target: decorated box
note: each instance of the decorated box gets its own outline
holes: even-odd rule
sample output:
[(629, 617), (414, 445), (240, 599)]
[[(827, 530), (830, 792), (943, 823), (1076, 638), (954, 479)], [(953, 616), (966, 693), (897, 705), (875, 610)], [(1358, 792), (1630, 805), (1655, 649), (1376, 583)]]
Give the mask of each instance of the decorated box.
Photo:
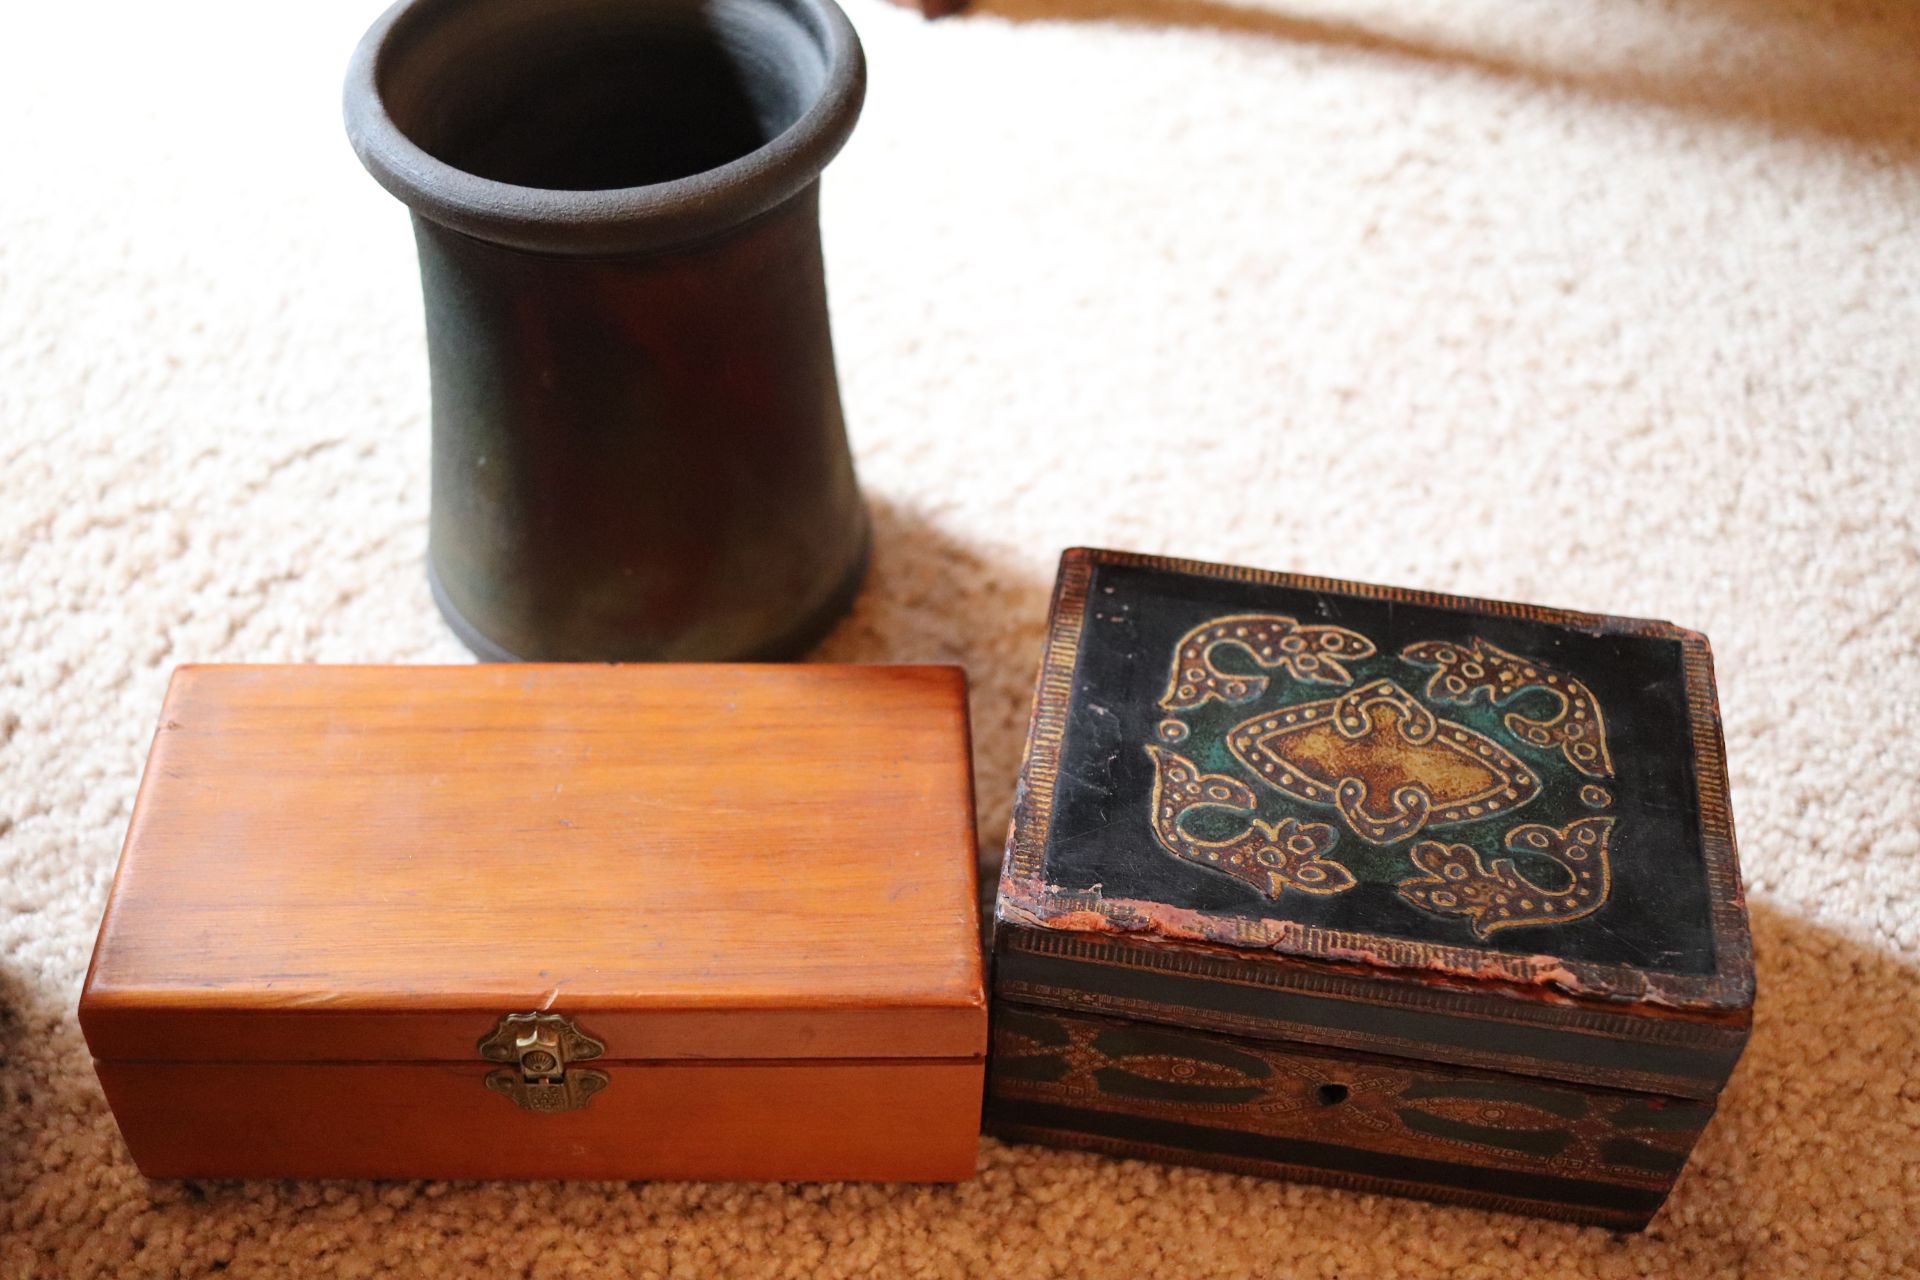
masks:
[(1105, 551), (1071, 550), (1062, 563), (996, 912), (987, 1127), (1004, 1136), (1634, 1228), (1646, 1225), (1674, 1184), (1748, 1036), (1754, 986), (1709, 650), (1704, 636), (1667, 624)]

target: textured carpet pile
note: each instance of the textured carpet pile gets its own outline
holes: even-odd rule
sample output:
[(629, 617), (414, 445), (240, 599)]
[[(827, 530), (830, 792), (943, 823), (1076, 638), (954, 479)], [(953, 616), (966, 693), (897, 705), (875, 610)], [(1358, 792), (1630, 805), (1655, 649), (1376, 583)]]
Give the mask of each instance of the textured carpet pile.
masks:
[(982, 843), (1001, 841), (1055, 556), (1068, 543), (1106, 545), (1680, 621), (1714, 640), (1761, 991), (1753, 1043), (1669, 1207), (1643, 1237), (1262, 1181), (987, 1143), (976, 1182), (956, 1187), (146, 1183), (129, 1164), (92, 1076), (72, 1012), (168, 671), (186, 660), (461, 661), (423, 582), (426, 383), (413, 249), (402, 211), (355, 166), (337, 123), (337, 82), (369, 4), (39, 5), (9, 16), (0, 45), (0, 1202), (0, 1276), (840, 1276), (1905, 1276), (1920, 1272), (1920, 10), (1899, 0), (1276, 0), (990, 0), (973, 16), (933, 24), (870, 0), (847, 0), (873, 64), (867, 116), (825, 184), (825, 237), (849, 423), (880, 539), (868, 592), (817, 656), (835, 660), (954, 660), (972, 670)]

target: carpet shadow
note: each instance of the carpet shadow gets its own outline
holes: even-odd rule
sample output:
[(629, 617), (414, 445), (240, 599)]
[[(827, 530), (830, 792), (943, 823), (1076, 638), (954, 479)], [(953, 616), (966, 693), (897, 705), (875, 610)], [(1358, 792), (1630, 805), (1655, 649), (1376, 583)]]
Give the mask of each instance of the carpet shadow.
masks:
[(17, 1198), (20, 1188), (14, 1185), (7, 1172), (23, 1170), (27, 1163), (24, 1158), (32, 1134), (27, 1115), (35, 1100), (27, 1063), (18, 1049), (25, 1044), (30, 1020), (28, 990), (9, 966), (0, 963), (0, 1190), (10, 1199)]
[(1860, 1214), (1876, 1214), (1885, 1222), (1888, 1206), (1868, 1199), (1873, 1188), (1900, 1188), (1920, 1163), (1920, 1139), (1902, 1112), (1901, 1097), (1920, 1046), (1920, 1005), (1908, 997), (1920, 982), (1920, 966), (1767, 901), (1754, 901), (1749, 906), (1756, 950), (1758, 994), (1754, 1032), (1692, 1164), (1713, 1164), (1718, 1177), (1710, 1180), (1695, 1166), (1683, 1175), (1668, 1208), (1653, 1225), (1656, 1240), (1663, 1223), (1690, 1218), (1685, 1203), (1689, 1195), (1737, 1192), (1736, 1237), (1753, 1275), (1788, 1274), (1797, 1265), (1789, 1241), (1845, 1240), (1857, 1230), (1844, 1221), (1846, 1200), (1803, 1195), (1798, 1188), (1818, 1186), (1860, 1189)]
[(77, 1115), (96, 1114), (105, 1108), (72, 1003), (53, 996), (29, 974), (0, 961), (0, 1205), (19, 1199), (44, 1163), (50, 1135), (60, 1123)]
[[(1571, 92), (1602, 101), (1658, 107), (1682, 114), (1764, 127), (1786, 136), (1807, 137), (1865, 149), (1905, 164), (1920, 163), (1920, 95), (1911, 90), (1920, 77), (1920, 6), (1840, 3), (1814, 37), (1785, 40), (1761, 71), (1640, 62), (1580, 65), (1536, 61), (1443, 38), (1403, 34), (1355, 20), (1307, 15), (1223, 0), (980, 0), (968, 11), (1016, 22), (1093, 21), (1226, 32), (1406, 63), (1453, 69), (1555, 92)], [(1801, 17), (1792, 6), (1772, 0), (1680, 0), (1681, 7), (1714, 12), (1763, 34), (1793, 35)]]
[(875, 546), (868, 579), (850, 614), (809, 656), (815, 661), (955, 663), (967, 668), (972, 725), (977, 817), (983, 863), (996, 864), (1004, 838), (1045, 632), (1052, 585), (1051, 560), (1043, 572), (955, 536), (929, 515), (884, 496), (869, 494)]

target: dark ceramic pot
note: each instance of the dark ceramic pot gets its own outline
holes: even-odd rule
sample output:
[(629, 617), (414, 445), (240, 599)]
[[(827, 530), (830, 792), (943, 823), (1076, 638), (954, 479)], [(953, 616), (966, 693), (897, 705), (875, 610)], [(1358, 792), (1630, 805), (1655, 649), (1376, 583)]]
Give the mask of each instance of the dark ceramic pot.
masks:
[(866, 72), (856, 33), (831, 0), (403, 0), (373, 25), (354, 55), (344, 93), (348, 134), (363, 164), (413, 212), (426, 307), (433, 432), (429, 564), (436, 599), (455, 631), (481, 657), (559, 660), (734, 660), (793, 656), (814, 642), (850, 604), (864, 571), (869, 531), (847, 446), (829, 333), (817, 214), (818, 175), (849, 137), (862, 105)]

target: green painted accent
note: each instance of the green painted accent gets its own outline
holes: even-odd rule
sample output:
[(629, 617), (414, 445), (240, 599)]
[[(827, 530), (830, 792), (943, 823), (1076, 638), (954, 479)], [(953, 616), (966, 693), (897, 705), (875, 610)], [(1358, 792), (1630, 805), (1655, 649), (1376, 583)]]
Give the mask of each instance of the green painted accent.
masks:
[(1174, 1057), (1209, 1063), (1235, 1071), (1251, 1079), (1264, 1080), (1272, 1075), (1272, 1067), (1260, 1057), (1230, 1048), (1223, 1044), (1193, 1036), (1161, 1033), (1138, 1027), (1115, 1027), (1102, 1030), (1093, 1041), (1094, 1048), (1116, 1060), (1135, 1056)]
[(1672, 1132), (1692, 1132), (1703, 1128), (1712, 1114), (1712, 1106), (1698, 1103), (1676, 1101), (1663, 1105), (1652, 1101), (1623, 1108), (1612, 1115), (1611, 1121), (1615, 1127), (1627, 1130), (1650, 1130)]
[(1000, 1028), (1022, 1036), (1040, 1045), (1065, 1047), (1071, 1039), (1065, 1026), (1055, 1019), (1025, 1012), (1009, 1006), (1003, 1006), (995, 1011), (995, 1020)]
[[(1273, 1075), (1271, 1065), (1258, 1056), (1233, 1049), (1217, 1041), (1186, 1035), (1167, 1034), (1139, 1027), (1112, 1027), (1101, 1030), (1093, 1041), (1093, 1047), (1114, 1061), (1093, 1073), (1101, 1092), (1119, 1096), (1174, 1102), (1229, 1105), (1253, 1101), (1267, 1092), (1264, 1082)], [(1171, 1079), (1143, 1074), (1127, 1067), (1127, 1059), (1153, 1059), (1173, 1070), (1217, 1067), (1244, 1079), (1246, 1083), (1217, 1079)]]
[(1117, 1067), (1105, 1067), (1094, 1071), (1093, 1076), (1103, 1094), (1149, 1100), (1203, 1104), (1231, 1105), (1254, 1101), (1266, 1092), (1261, 1086), (1240, 1086), (1168, 1081), (1146, 1077)]
[(1397, 1113), (1403, 1124), (1413, 1131), (1454, 1140), (1512, 1150), (1545, 1157), (1557, 1156), (1574, 1141), (1575, 1134), (1562, 1130), (1514, 1130), (1477, 1125), (1453, 1120), (1410, 1108), (1401, 1108)]
[[(1314, 684), (1296, 680), (1283, 668), (1263, 668), (1242, 648), (1224, 645), (1213, 652), (1214, 663), (1223, 674), (1267, 677), (1268, 686), (1258, 697), (1228, 706), (1216, 699), (1178, 715), (1188, 728), (1187, 738), (1171, 745), (1206, 771), (1250, 780), (1261, 802), (1255, 817), (1271, 823), (1287, 817), (1330, 825), (1339, 834), (1330, 854), (1360, 881), (1394, 886), (1418, 873), (1407, 856), (1413, 845), (1424, 839), (1469, 845), (1490, 865), (1496, 859), (1511, 859), (1519, 873), (1553, 894), (1568, 885), (1566, 868), (1552, 858), (1530, 852), (1512, 853), (1503, 846), (1504, 837), (1516, 824), (1539, 823), (1559, 829), (1578, 819), (1607, 814), (1580, 801), (1581, 787), (1596, 780), (1572, 768), (1555, 746), (1541, 749), (1508, 732), (1503, 719), (1511, 712), (1547, 716), (1559, 707), (1557, 697), (1544, 690), (1526, 691), (1498, 708), (1481, 699), (1467, 706), (1434, 703), (1424, 692), (1433, 669), (1400, 660), (1396, 652), (1380, 652), (1367, 659), (1342, 659), (1354, 679), (1347, 685)], [(1425, 829), (1410, 838), (1380, 847), (1363, 840), (1348, 829), (1335, 807), (1310, 804), (1281, 793), (1252, 776), (1227, 749), (1227, 732), (1249, 718), (1293, 705), (1325, 700), (1378, 679), (1393, 680), (1441, 719), (1457, 722), (1496, 741), (1533, 771), (1542, 788), (1526, 805), (1477, 821)], [(1199, 839), (1227, 839), (1245, 829), (1247, 816), (1205, 809), (1184, 818), (1186, 829)], [(1624, 778), (1599, 780), (1618, 797)]]
[(1602, 1147), (1602, 1155), (1611, 1163), (1663, 1174), (1674, 1174), (1683, 1166), (1689, 1153), (1685, 1151), (1675, 1151), (1653, 1146), (1632, 1138), (1620, 1137), (1608, 1141)]
[(1588, 1113), (1588, 1100), (1570, 1091), (1547, 1090), (1493, 1081), (1416, 1079), (1400, 1096), (1405, 1100), (1463, 1098), (1516, 1103), (1577, 1120)]
[(1071, 1065), (1064, 1057), (1049, 1054), (1012, 1055), (1000, 1054), (995, 1057), (994, 1069), (997, 1075), (1006, 1079), (1034, 1082), (1051, 1083), (1059, 1081), (1071, 1071)]

